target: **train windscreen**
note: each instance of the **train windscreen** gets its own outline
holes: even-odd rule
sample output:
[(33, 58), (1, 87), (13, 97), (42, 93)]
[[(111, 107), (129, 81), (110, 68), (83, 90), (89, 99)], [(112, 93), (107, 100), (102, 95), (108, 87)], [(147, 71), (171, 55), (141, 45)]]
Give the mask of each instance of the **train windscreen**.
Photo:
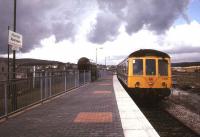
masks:
[(146, 75), (156, 75), (156, 63), (155, 59), (146, 59)]
[(137, 59), (133, 60), (133, 75), (143, 75), (143, 60), (141, 59)]
[(161, 76), (168, 76), (168, 61), (163, 59), (162, 60), (160, 59), (158, 60), (159, 74)]

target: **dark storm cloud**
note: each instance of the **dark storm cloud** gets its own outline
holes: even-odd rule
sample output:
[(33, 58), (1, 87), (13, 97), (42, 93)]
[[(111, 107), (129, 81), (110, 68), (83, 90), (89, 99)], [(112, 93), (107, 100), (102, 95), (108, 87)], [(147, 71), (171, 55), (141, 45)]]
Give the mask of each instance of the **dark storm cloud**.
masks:
[(53, 35), (54, 33), (57, 42), (66, 38), (71, 38), (72, 41), (74, 37), (73, 37), (75, 34), (74, 30), (75, 26), (74, 24), (70, 22), (70, 23), (65, 24), (61, 23), (57, 23), (53, 24), (53, 29), (54, 27), (53, 31)]
[[(123, 23), (125, 23), (126, 31), (130, 35), (140, 30), (144, 27), (155, 32), (159, 34), (165, 32), (174, 22), (179, 16), (183, 16), (188, 23), (188, 19), (186, 13), (185, 15), (185, 11), (189, 2), (189, 0), (98, 0), (99, 8), (107, 14), (108, 12), (112, 12), (118, 19), (118, 24)], [(111, 28), (113, 32), (114, 30), (112, 29), (118, 29), (114, 31), (117, 32), (119, 28), (119, 26), (115, 27), (114, 28), (109, 25), (107, 25), (107, 19), (108, 17), (112, 23), (112, 18), (110, 18), (108, 13), (107, 18), (103, 18), (101, 19), (101, 23), (98, 23), (98, 18), (100, 17), (97, 17), (97, 22), (92, 33), (93, 37), (97, 38), (96, 42), (95, 39), (89, 39), (93, 41), (91, 42), (100, 43), (105, 42), (111, 39), (104, 39), (109, 35), (113, 33), (101, 33), (105, 30), (108, 32)], [(104, 30), (98, 31), (98, 30), (100, 28)], [(103, 39), (100, 42), (99, 39)], [(103, 37), (105, 38), (100, 38)]]
[(107, 11), (105, 10), (110, 10), (111, 12), (116, 14), (119, 18), (123, 18), (124, 14), (123, 8), (124, 10), (127, 6), (127, 0), (97, 0), (98, 2), (99, 8), (102, 10)]
[[(22, 0), (18, 0), (17, 3), (17, 24), (16, 28), (17, 32), (23, 34), (23, 51), (26, 51), (30, 49), (33, 45), (38, 43), (40, 39), (41, 38), (42, 38), (47, 31), (45, 24), (43, 24), (41, 23), (41, 19), (37, 16), (36, 12), (40, 12), (41, 17), (44, 13), (41, 5), (36, 3), (36, 2), (29, 1), (27, 2)], [(0, 8), (2, 12), (0, 12), (0, 20), (4, 22), (1, 22), (0, 25), (1, 30), (0, 37), (0, 46), (1, 48), (0, 53), (4, 53), (6, 51), (7, 39), (7, 27), (8, 25), (12, 27), (10, 28), (13, 29), (13, 1), (9, 0), (10, 1), (0, 0)], [(49, 6), (46, 7), (50, 8)]]
[(14, 13), (12, 11), (12, 2), (9, 0), (0, 0), (0, 53), (5, 52), (7, 49), (7, 39), (8, 33), (7, 29), (8, 31), (8, 26), (11, 26), (12, 24), (12, 19), (10, 17), (13, 15), (10, 13)]
[(111, 14), (112, 15), (107, 15), (111, 13), (104, 14), (106, 13), (99, 13), (99, 15), (97, 17), (96, 21), (97, 21), (96, 25), (95, 25), (93, 30), (89, 33), (88, 38), (91, 42), (97, 43), (101, 44), (104, 43), (104, 42), (109, 40), (110, 41), (114, 40), (114, 39), (118, 34), (118, 29), (120, 25), (120, 22), (118, 18), (117, 19), (115, 15)]
[[(77, 26), (77, 21), (80, 17), (80, 13), (83, 14), (83, 10), (82, 8), (87, 4), (86, 0), (84, 3), (79, 0), (41, 0), (17, 0), (17, 32), (23, 34), (23, 47), (21, 51), (26, 52), (32, 49), (40, 44), (40, 40), (47, 37), (51, 35), (55, 35), (57, 41), (65, 39), (70, 39), (72, 40), (75, 34)], [(0, 53), (5, 53), (7, 48), (7, 29), (8, 25), (13, 26), (13, 1), (9, 0), (0, 0)]]
[[(88, 7), (95, 7), (97, 3), (100, 10), (96, 18), (96, 24), (92, 26), (91, 31), (87, 36), (90, 41), (94, 43), (102, 44), (107, 41), (111, 41), (115, 39), (119, 33), (118, 31), (121, 24), (125, 24), (126, 32), (130, 35), (138, 31), (144, 27), (150, 30), (152, 30), (158, 33), (162, 33), (172, 25), (175, 19), (181, 15), (186, 18), (185, 10), (190, 0), (17, 0), (17, 32), (22, 34), (24, 39), (22, 51), (26, 52), (40, 45), (40, 40), (48, 37), (51, 35), (55, 35), (57, 41), (65, 39), (73, 40), (75, 35), (78, 33), (78, 28), (80, 24), (84, 19), (84, 14), (94, 12)], [(13, 26), (13, 0), (0, 0), (0, 53), (5, 53), (7, 48), (7, 29), (8, 25)]]
[[(26, 0), (22, 0), (24, 1), (19, 2), (18, 11), (19, 12), (18, 16), (18, 31), (24, 34), (26, 47), (24, 50), (28, 50), (32, 48), (33, 45), (38, 44), (39, 40), (40, 40), (54, 34), (57, 42), (64, 39), (69, 39), (73, 38), (76, 30), (75, 29), (75, 23), (73, 19), (75, 18), (77, 13), (77, 9), (75, 8), (79, 7), (79, 5), (78, 1), (74, 1), (56, 0), (57, 1), (51, 0), (52, 1), (46, 0), (40, 0), (38, 3), (38, 0), (35, 0), (32, 2)], [(74, 8), (75, 10), (72, 9)]]

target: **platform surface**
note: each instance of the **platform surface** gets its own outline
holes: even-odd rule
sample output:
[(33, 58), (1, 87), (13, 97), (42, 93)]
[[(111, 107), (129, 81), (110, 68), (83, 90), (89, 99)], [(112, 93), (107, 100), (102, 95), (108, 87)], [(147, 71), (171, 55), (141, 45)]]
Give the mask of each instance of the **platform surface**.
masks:
[(8, 120), (0, 124), (0, 137), (124, 137), (123, 132), (121, 124), (113, 87), (112, 76), (109, 76), (96, 81), (65, 94), (58, 98), (35, 108)]
[(6, 122), (0, 123), (0, 137), (125, 137), (156, 137), (158, 136), (156, 132), (146, 119), (139, 109), (124, 90), (115, 76), (108, 76), (84, 86), (66, 93), (59, 97), (49, 102), (27, 111), (13, 118), (7, 120)]
[(143, 114), (135, 103), (130, 97), (119, 82), (116, 75), (115, 77), (114, 75), (113, 80), (114, 91), (115, 93), (117, 102), (121, 121), (123, 130), (125, 137), (159, 137), (158, 133), (155, 130)]

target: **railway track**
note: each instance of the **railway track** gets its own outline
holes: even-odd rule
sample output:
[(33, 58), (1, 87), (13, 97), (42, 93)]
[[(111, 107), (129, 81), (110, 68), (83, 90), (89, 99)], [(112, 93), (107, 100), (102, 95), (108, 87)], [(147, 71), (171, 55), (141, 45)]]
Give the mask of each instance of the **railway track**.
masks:
[(126, 86), (120, 81), (122, 85), (127, 92), (134, 101), (138, 106), (143, 113), (161, 137), (199, 137), (199, 135), (189, 128), (182, 123), (173, 116), (168, 113), (165, 109), (166, 108), (168, 104), (166, 102), (162, 101), (157, 101), (150, 99), (152, 100), (146, 100), (144, 99), (145, 98), (141, 99), (146, 101), (142, 101), (139, 99), (134, 97)]
[(141, 110), (161, 137), (199, 137), (199, 135), (197, 134), (189, 128), (187, 127), (182, 123), (176, 119), (167, 112), (164, 110), (166, 104), (162, 102), (160, 102), (160, 104), (145, 102), (140, 102), (136, 101), (136, 102), (138, 106)]

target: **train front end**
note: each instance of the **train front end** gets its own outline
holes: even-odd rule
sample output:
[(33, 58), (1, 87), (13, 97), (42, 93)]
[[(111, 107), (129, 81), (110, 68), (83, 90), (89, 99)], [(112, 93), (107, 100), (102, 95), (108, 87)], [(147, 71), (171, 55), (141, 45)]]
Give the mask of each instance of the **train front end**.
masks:
[(127, 86), (130, 89), (132, 89), (133, 94), (141, 96), (155, 96), (161, 98), (163, 98), (169, 96), (171, 92), (172, 83), (171, 76), (171, 64), (170, 57), (165, 53), (159, 51), (151, 50), (144, 50), (139, 52), (142, 52), (130, 55), (128, 59), (129, 64)]

